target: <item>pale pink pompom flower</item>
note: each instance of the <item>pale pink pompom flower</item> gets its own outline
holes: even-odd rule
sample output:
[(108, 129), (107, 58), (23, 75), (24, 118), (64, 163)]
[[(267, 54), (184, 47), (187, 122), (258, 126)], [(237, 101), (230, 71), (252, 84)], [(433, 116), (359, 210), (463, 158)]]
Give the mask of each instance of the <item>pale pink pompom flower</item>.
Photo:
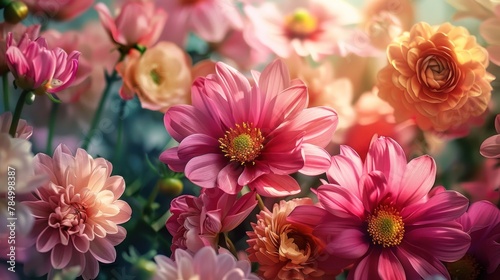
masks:
[(37, 94), (43, 94), (47, 93), (54, 94), (70, 86), (75, 78), (78, 67), (78, 60), (81, 53), (77, 51), (72, 51), (69, 55), (63, 50), (59, 48), (49, 49), (46, 41), (42, 36), (33, 41), (29, 37), (26, 33), (17, 44), (13, 38), (13, 34), (9, 33), (7, 39), (7, 45), (6, 58), (7, 64), (15, 79), (14, 82), (16, 86), (26, 90), (30, 90)]
[(348, 277), (352, 279), (424, 279), (434, 275), (441, 275), (449, 279), (448, 273), (441, 261), (452, 262), (462, 258), (470, 245), (470, 237), (455, 220), (465, 212), (468, 206), (468, 199), (456, 191), (441, 191), (432, 196), (428, 195), (436, 177), (436, 164), (430, 156), (421, 156), (408, 162), (402, 148), (393, 139), (382, 137), (374, 138), (364, 164), (354, 150), (346, 146), (342, 146), (340, 155), (332, 156), (332, 166), (327, 173), (329, 183), (319, 187), (316, 192), (321, 207), (313, 206), (299, 206), (288, 216), (291, 221), (304, 224), (313, 228), (313, 234), (325, 242), (328, 253), (332, 258), (331, 265), (340, 268), (353, 264)]
[(194, 83), (192, 89), (192, 105), (179, 105), (171, 107), (166, 113), (164, 119), (166, 128), (172, 138), (179, 142), (179, 146), (168, 149), (160, 155), (160, 160), (177, 172), (185, 172), (187, 179), (204, 188), (219, 188), (230, 194), (238, 193), (245, 185), (265, 196), (284, 196), (300, 193), (300, 185), (289, 175), (298, 171), (307, 175), (318, 175), (326, 171), (330, 163), (330, 156), (324, 148), (330, 141), (338, 122), (336, 113), (332, 108), (322, 107), (307, 108), (308, 102), (307, 88), (302, 81), (290, 79), (287, 67), (282, 61), (276, 60), (264, 69), (263, 73), (253, 72), (255, 86), (251, 87), (248, 79), (234, 69), (222, 63), (216, 63), (216, 74), (198, 78)]
[(233, 0), (172, 0), (166, 1), (160, 0), (156, 0), (156, 4), (168, 11), (169, 17), (166, 23), (164, 31), (161, 37), (162, 40), (170, 41), (175, 43), (181, 47), (183, 47), (190, 32), (192, 32), (204, 40), (208, 42), (216, 43), (222, 41), (227, 34), (232, 29), (241, 29), (243, 25), (242, 19)]
[(229, 279), (234, 280), (258, 280), (259, 278), (251, 272), (251, 263), (245, 260), (237, 260), (229, 253), (221, 253), (217, 254), (213, 248), (209, 247), (205, 247), (193, 254), (180, 249), (175, 251), (175, 262), (166, 256), (160, 255), (155, 256), (156, 270), (153, 280), (175, 279), (182, 280), (200, 279), (209, 280)]
[(31, 13), (40, 17), (48, 17), (54, 20), (63, 21), (68, 21), (75, 18), (83, 13), (90, 8), (94, 1), (95, 0), (46, 0), (42, 1), (38, 0), (21, 0), (28, 6), (30, 13)]
[(96, 4), (95, 8), (99, 15), (101, 23), (113, 41), (117, 44), (126, 47), (132, 47), (137, 44), (148, 47), (154, 44), (159, 38), (164, 28), (167, 17), (167, 12), (160, 8), (156, 7), (154, 3), (150, 2), (145, 2), (127, 1), (120, 7), (120, 11), (116, 18), (113, 18), (107, 6), (103, 3)]
[(490, 136), (490, 137), (483, 141), (483, 142), (480, 147), (480, 154), (487, 158), (500, 158), (500, 114), (498, 114), (495, 119), (495, 127), (497, 134), (497, 135)]
[(22, 203), (30, 207), (36, 222), (30, 234), (36, 241), (32, 255), (36, 260), (37, 256), (44, 263), (28, 262), (27, 266), (28, 270), (35, 270), (37, 274), (42, 275), (53, 270), (79, 266), (79, 274), (85, 279), (95, 279), (99, 271), (99, 263), (113, 263), (116, 258), (116, 252), (114, 247), (123, 241), (126, 235), (126, 230), (121, 225), (131, 218), (131, 209), (127, 202), (119, 199), (125, 189), (124, 179), (120, 176), (110, 176), (112, 171), (111, 163), (102, 158), (93, 159), (84, 149), (78, 149), (74, 157), (71, 152), (65, 145), (61, 144), (56, 149), (52, 158), (42, 153), (36, 155), (34, 165), (37, 174), (45, 174), (49, 176), (49, 182), (41, 186), (34, 192), (32, 197)]
[(217, 249), (219, 240), (219, 234), (229, 232), (238, 226), (250, 213), (255, 207), (257, 203), (255, 197), (255, 193), (250, 192), (242, 196), (228, 194), (219, 189), (203, 189), (199, 197), (195, 197), (190, 195), (183, 195), (174, 199), (171, 203), (170, 210), (172, 214), (166, 223), (166, 228), (173, 237), (171, 250), (174, 254), (177, 249), (185, 249), (187, 252), (194, 253), (206, 245)]

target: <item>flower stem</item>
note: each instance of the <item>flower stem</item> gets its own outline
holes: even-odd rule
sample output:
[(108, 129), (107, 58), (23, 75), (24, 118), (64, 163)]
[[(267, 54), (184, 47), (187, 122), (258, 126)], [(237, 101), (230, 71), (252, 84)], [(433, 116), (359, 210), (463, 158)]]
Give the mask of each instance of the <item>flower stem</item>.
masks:
[(225, 241), (227, 246), (227, 249), (237, 258), (238, 258), (236, 249), (233, 243), (226, 232), (224, 232)]
[(115, 145), (114, 157), (114, 161), (116, 164), (120, 164), (122, 145), (122, 138), (124, 122), (124, 118), (126, 101), (122, 99), (120, 102), (119, 113), (118, 122), (117, 139)]
[(10, 111), (9, 99), (10, 91), (9, 93), (8, 77), (8, 73), (5, 73), (2, 77), (3, 94), (4, 108), (5, 111)]
[(53, 101), (50, 113), (49, 126), (47, 141), (46, 146), (46, 154), (51, 154), (52, 150), (52, 146), (54, 133), (56, 120), (58, 110), (59, 106), (59, 103), (54, 103)]
[(258, 194), (256, 194), (257, 202), (258, 200), (258, 205), (261, 211), (266, 209), (266, 208), (260, 195)]
[(15, 137), (21, 113), (27, 97), (31, 92), (27, 90), (23, 90), (17, 102), (14, 113), (11, 125), (9, 131), (9, 133), (14, 139)]

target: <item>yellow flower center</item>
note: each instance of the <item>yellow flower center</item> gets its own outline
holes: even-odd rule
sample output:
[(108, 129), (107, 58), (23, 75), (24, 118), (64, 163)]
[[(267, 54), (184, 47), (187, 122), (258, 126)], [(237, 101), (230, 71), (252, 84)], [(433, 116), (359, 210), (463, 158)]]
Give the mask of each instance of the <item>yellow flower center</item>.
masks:
[(400, 214), (396, 209), (391, 206), (381, 205), (375, 210), (373, 215), (369, 215), (367, 220), (368, 224), (368, 228), (367, 230), (369, 234), (372, 239), (373, 244), (381, 245), (384, 247), (389, 247), (396, 246), (400, 244), (403, 238), (405, 230), (404, 229), (404, 224), (402, 218)]
[(294, 12), (290, 14), (285, 17), (285, 24), (288, 31), (292, 37), (297, 37), (302, 38), (306, 37), (310, 35), (316, 31), (318, 27), (318, 21), (310, 12), (303, 8), (296, 8)]
[(219, 138), (220, 147), (225, 156), (230, 158), (230, 161), (239, 161), (243, 165), (248, 162), (255, 164), (254, 159), (258, 157), (263, 147), (263, 143), (264, 139), (259, 128), (254, 128), (253, 124), (244, 123), (240, 124), (236, 124), (235, 127), (226, 132), (223, 138)]
[(475, 258), (467, 254), (463, 258), (455, 262), (449, 263), (445, 263), (445, 265), (449, 273), (450, 273), (451, 279), (465, 280), (469, 280), (482, 279), (480, 276), (482, 271), (482, 267), (478, 263)]

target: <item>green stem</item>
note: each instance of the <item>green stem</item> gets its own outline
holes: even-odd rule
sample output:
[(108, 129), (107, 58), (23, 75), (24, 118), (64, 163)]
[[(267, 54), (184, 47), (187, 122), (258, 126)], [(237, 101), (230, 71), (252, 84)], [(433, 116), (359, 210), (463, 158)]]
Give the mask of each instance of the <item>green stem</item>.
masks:
[(54, 133), (56, 120), (58, 109), (59, 107), (59, 103), (54, 103), (53, 101), (50, 113), (49, 126), (47, 141), (46, 146), (46, 154), (51, 154), (52, 150), (52, 146)]
[(31, 92), (27, 90), (23, 90), (17, 102), (14, 113), (11, 125), (9, 130), (9, 134), (14, 138), (17, 136), (15, 136), (16, 134), (17, 128), (22, 110), (25, 103), (27, 97)]
[(117, 78), (118, 74), (116, 70), (113, 70), (111, 76), (106, 76), (106, 85), (102, 95), (95, 114), (92, 120), (90, 128), (86, 137), (85, 137), (82, 145), (81, 148), (87, 150), (90, 143), (95, 133), (102, 114), (107, 97), (108, 96), (113, 83)]
[(125, 110), (126, 100), (121, 99), (120, 103), (119, 112), (118, 122), (117, 137), (114, 155), (114, 163), (119, 164), (120, 162), (122, 146), (122, 138), (124, 122), (124, 116)]
[(266, 209), (266, 208), (260, 195), (258, 194), (256, 194), (257, 202), (258, 200), (258, 205), (261, 211)]
[(4, 108), (5, 111), (10, 111), (9, 96), (10, 95), (8, 81), (8, 73), (6, 73), (3, 75), (2, 76), (3, 94)]
[(224, 232), (225, 241), (227, 246), (227, 249), (237, 258), (238, 258), (236, 249), (233, 243), (226, 232)]

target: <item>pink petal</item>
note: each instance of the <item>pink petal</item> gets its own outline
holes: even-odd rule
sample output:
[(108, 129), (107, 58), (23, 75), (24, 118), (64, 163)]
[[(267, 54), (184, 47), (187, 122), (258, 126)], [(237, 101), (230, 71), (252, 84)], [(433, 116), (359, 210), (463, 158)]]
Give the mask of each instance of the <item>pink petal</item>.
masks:
[(116, 252), (114, 246), (106, 239), (108, 238), (95, 238), (90, 244), (89, 250), (93, 257), (100, 262), (105, 263), (111, 263), (115, 261), (116, 257)]
[(433, 196), (425, 203), (416, 203), (405, 208), (400, 212), (404, 220), (405, 224), (414, 225), (424, 225), (428, 223), (447, 222), (455, 219), (461, 216), (467, 210), (468, 204), (468, 199), (456, 191), (444, 191)]
[(361, 176), (359, 185), (360, 189), (361, 198), (365, 209), (370, 212), (374, 211), (374, 207), (377, 207), (382, 199), (384, 199), (387, 193), (387, 182), (385, 176), (382, 172), (378, 171), (372, 171), (371, 173), (365, 174)]
[[(74, 247), (78, 252), (82, 253), (86, 253), (89, 249), (90, 243), (88, 239), (84, 236), (75, 236), (73, 239), (73, 243)], [(71, 246), (67, 246), (65, 247), (69, 247)]]
[(436, 175), (436, 163), (432, 157), (426, 155), (410, 160), (407, 166), (402, 179), (397, 200), (398, 205), (409, 205), (419, 200), (428, 194), (434, 183)]
[(86, 253), (85, 256), (85, 260), (79, 262), (85, 267), (82, 267), (83, 271), (82, 276), (85, 279), (96, 279), (98, 274), (99, 274), (99, 264), (97, 259), (90, 253)]
[(25, 76), (29, 70), (29, 66), (27, 61), (22, 52), (16, 47), (9, 47), (5, 53), (7, 65), (8, 65), (9, 69), (13, 74), (16, 78), (21, 76)]
[(36, 247), (37, 251), (42, 252), (42, 253), (50, 251), (53, 247), (60, 243), (60, 239), (58, 229), (55, 229), (50, 227), (46, 227), (38, 236), (36, 242)]
[(192, 134), (183, 139), (183, 141), (179, 144), (178, 149), (178, 156), (182, 159), (188, 161), (194, 157), (209, 153), (220, 153), (221, 151), (219, 147), (220, 145), (217, 139), (215, 139), (207, 135), (203, 134)]
[(164, 123), (167, 130), (171, 137), (175, 139), (177, 142), (181, 142), (185, 138), (190, 135), (200, 133), (200, 134), (213, 135), (214, 130), (209, 118), (204, 115), (198, 110), (194, 107), (190, 105), (177, 105), (170, 108), (165, 114), (164, 119)]
[[(470, 230), (470, 231), (474, 231), (486, 228), (490, 226), (496, 227), (494, 226), (500, 225), (500, 212), (495, 205), (488, 201), (483, 200), (474, 203), (470, 206), (467, 212), (469, 218), (472, 224)], [(491, 232), (483, 229), (482, 232), (485, 236), (486, 235)]]
[(286, 65), (282, 60), (276, 59), (265, 68), (261, 74), (258, 83), (260, 90), (265, 93), (269, 100), (276, 96), (276, 95), (284, 90), (290, 86), (290, 79), (288, 67)]
[(50, 257), (52, 266), (56, 269), (61, 269), (65, 268), (71, 259), (73, 251), (73, 250), (72, 246), (68, 245), (69, 246), (65, 246), (61, 244), (57, 244), (53, 249), (51, 252)]
[(237, 194), (241, 190), (242, 186), (238, 184), (238, 178), (244, 169), (239, 163), (233, 162), (228, 164), (223, 168), (220, 171), (217, 176), (217, 185), (220, 189), (229, 194)]
[(322, 148), (315, 145), (309, 144), (302, 144), (302, 149), (305, 161), (304, 166), (298, 171), (301, 173), (310, 176), (314, 176), (319, 175), (327, 171), (331, 164), (331, 156), (327, 151)]
[(495, 119), (495, 126), (497, 133), (499, 133), (500, 135), (500, 114), (498, 114)]
[(365, 232), (356, 228), (344, 228), (338, 224), (333, 222), (327, 222), (319, 225), (314, 231), (315, 235), (320, 236), (327, 244), (325, 249), (329, 254), (354, 261), (364, 256), (369, 249), (370, 245)]
[(220, 171), (227, 165), (227, 161), (222, 154), (215, 154), (212, 153), (199, 156), (192, 159), (187, 163), (185, 170), (185, 174), (188, 179), (195, 184), (205, 188), (211, 188), (216, 187), (217, 178)]
[(282, 175), (293, 173), (304, 167), (304, 159), (300, 149), (302, 142), (302, 138), (303, 132), (297, 131), (289, 131), (284, 128), (274, 132), (272, 136), (269, 136), (270, 140), (266, 144), (261, 154), (258, 158), (258, 160), (264, 162), (269, 168), (271, 172)]
[(347, 146), (342, 145), (340, 146), (341, 154), (332, 157), (332, 163), (329, 169), (326, 174), (327, 178), (330, 183), (337, 184), (341, 186), (350, 190), (356, 196), (360, 197), (358, 183), (361, 175), (362, 169), (362, 165), (361, 160), (357, 154), (352, 148)]
[(405, 270), (401, 263), (398, 259), (394, 254), (392, 250), (382, 249), (379, 260), (378, 266), (378, 274), (381, 279), (406, 279)]
[(109, 11), (108, 7), (103, 3), (99, 3), (94, 6), (94, 7), (97, 12), (102, 25), (109, 34), (114, 38), (115, 34), (119, 33), (118, 32), (115, 22)]
[(184, 172), (185, 167), (188, 162), (187, 160), (181, 159), (178, 156), (178, 147), (173, 147), (162, 152), (159, 158), (161, 162), (167, 164), (170, 169), (175, 172)]
[(488, 138), (481, 144), (480, 149), (480, 154), (488, 158), (500, 158), (500, 135), (495, 135)]
[(307, 89), (305, 84), (301, 83), (301, 84), (294, 85), (277, 94), (275, 98), (271, 99), (266, 109), (264, 109), (262, 113), (267, 115), (261, 116), (261, 122), (258, 126), (264, 127), (275, 128), (288, 118), (294, 118), (302, 111), (306, 108), (308, 100)]
[(313, 228), (326, 221), (330, 218), (330, 213), (326, 210), (317, 206), (309, 205), (297, 205), (292, 211), (287, 218), (287, 221), (294, 223), (298, 223)]
[(256, 165), (246, 165), (238, 179), (238, 184), (243, 186), (246, 185), (251, 182), (258, 177), (264, 174), (270, 173), (270, 172), (269, 168), (264, 168), (263, 164), (256, 163)]
[(238, 199), (238, 201), (231, 208), (231, 209), (224, 219), (223, 222), (223, 226), (220, 232), (227, 232), (232, 230), (242, 223), (245, 218), (250, 214), (257, 204), (257, 201), (255, 197), (255, 193), (249, 192)]
[(357, 265), (355, 265), (349, 274), (348, 278), (352, 279), (351, 275), (357, 280), (372, 280), (376, 275), (379, 276), (374, 278), (380, 277), (379, 274), (378, 269), (380, 265), (379, 263), (380, 255), (381, 251), (376, 249), (371, 251), (368, 255), (361, 259)]
[(388, 187), (399, 186), (404, 174), (406, 168), (407, 162), (405, 153), (399, 144), (390, 138), (383, 137), (373, 138), (365, 162), (364, 173), (368, 173), (373, 170), (378, 170), (385, 174)]
[(168, 16), (166, 12), (162, 9), (156, 9), (156, 11), (147, 29), (149, 32), (143, 35), (143, 36), (138, 42), (138, 43), (143, 45), (150, 46), (157, 42), (163, 31), (165, 26), (166, 21)]
[[(193, 29), (201, 38), (209, 42), (219, 42), (223, 39), (227, 32), (229, 28), (228, 23), (221, 10), (221, 7), (216, 7), (217, 10), (213, 10), (209, 13), (204, 9), (195, 9), (193, 10), (190, 18)], [(214, 14), (219, 14), (219, 16), (214, 16)]]
[(292, 122), (290, 129), (297, 130), (302, 130), (306, 132), (304, 136), (304, 142), (323, 147), (329, 144), (332, 140), (333, 134), (337, 126), (338, 120), (337, 113), (332, 108), (324, 107), (315, 107), (302, 110), (291, 122)]
[(363, 204), (358, 197), (354, 196), (350, 191), (351, 190), (332, 184), (328, 185), (324, 185), (319, 187), (317, 191), (318, 200), (325, 209), (332, 214), (338, 217), (355, 219), (353, 218), (356, 217), (360, 220), (364, 217), (364, 210)]
[(449, 274), (443, 263), (430, 254), (417, 247), (414, 247), (408, 244), (400, 244), (395, 252), (398, 258), (404, 266), (407, 275), (414, 275), (418, 274), (420, 279), (429, 279), (434, 276), (441, 275), (445, 277), (445, 279), (450, 279)]
[(298, 194), (301, 190), (299, 185), (295, 179), (288, 175), (266, 174), (259, 177), (252, 182), (248, 184), (249, 188), (256, 190), (259, 194), (263, 196), (274, 197), (282, 197), (284, 196)]

